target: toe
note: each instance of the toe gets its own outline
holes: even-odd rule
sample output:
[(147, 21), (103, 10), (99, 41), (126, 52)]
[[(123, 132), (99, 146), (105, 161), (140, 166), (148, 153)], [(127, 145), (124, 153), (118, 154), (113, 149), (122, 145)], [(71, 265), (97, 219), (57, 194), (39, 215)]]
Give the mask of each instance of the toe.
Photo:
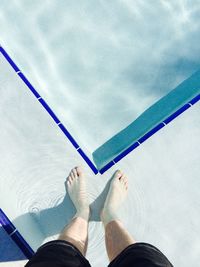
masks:
[(128, 181), (126, 175), (124, 175), (123, 180), (126, 185)]
[(72, 183), (73, 179), (72, 175), (70, 175), (68, 180), (70, 184)]
[(120, 180), (123, 181), (124, 173), (122, 172), (120, 172), (121, 175)]
[(76, 168), (77, 174), (80, 175), (78, 176), (83, 175), (83, 170), (81, 166), (77, 166)]
[(69, 180), (71, 176), (71, 171), (69, 175), (66, 180), (66, 181), (70, 181)]
[(76, 178), (76, 172), (75, 174), (74, 169), (72, 169), (70, 173), (70, 178), (71, 176), (72, 180)]
[(77, 178), (78, 174), (77, 176), (77, 171), (75, 167), (73, 170), (72, 168), (73, 177), (74, 179)]
[(115, 177), (116, 178), (120, 180), (122, 176), (122, 172), (119, 170), (117, 170), (114, 175)]
[(125, 176), (123, 175), (121, 179), (122, 184), (124, 185), (125, 183)]
[(126, 176), (124, 176), (124, 184), (126, 191), (128, 188), (128, 180)]
[(70, 185), (70, 181), (69, 178), (65, 181), (65, 185), (66, 189), (68, 189)]

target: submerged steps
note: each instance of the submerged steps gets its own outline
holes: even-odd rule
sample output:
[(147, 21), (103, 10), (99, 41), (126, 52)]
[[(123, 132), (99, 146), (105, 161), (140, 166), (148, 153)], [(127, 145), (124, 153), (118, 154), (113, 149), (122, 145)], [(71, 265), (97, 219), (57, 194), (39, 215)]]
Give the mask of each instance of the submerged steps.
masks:
[(154, 133), (163, 127), (172, 120), (200, 99), (200, 70), (199, 70), (175, 88), (145, 111), (134, 121), (124, 129), (118, 133), (106, 142), (93, 152), (93, 159), (97, 167), (100, 171), (102, 173), (113, 165), (131, 151), (138, 146), (148, 138)]

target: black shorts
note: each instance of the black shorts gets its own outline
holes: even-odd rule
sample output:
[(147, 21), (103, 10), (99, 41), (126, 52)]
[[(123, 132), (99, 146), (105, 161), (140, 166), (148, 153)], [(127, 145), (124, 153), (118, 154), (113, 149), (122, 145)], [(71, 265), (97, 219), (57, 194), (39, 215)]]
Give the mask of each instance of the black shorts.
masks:
[[(41, 246), (34, 255), (24, 267), (91, 267), (89, 262), (74, 245), (69, 242), (61, 240), (54, 240), (56, 241), (51, 241)], [(154, 246), (147, 243), (136, 243), (129, 246), (122, 251), (108, 266), (109, 267), (143, 267), (173, 267), (173, 266), (162, 252)]]

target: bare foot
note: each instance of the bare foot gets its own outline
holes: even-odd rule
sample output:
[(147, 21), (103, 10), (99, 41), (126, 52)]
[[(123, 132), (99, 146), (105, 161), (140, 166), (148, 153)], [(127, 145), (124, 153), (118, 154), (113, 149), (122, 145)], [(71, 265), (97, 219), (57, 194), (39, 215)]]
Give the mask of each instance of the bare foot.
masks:
[(88, 221), (89, 219), (90, 211), (88, 198), (86, 190), (86, 179), (82, 169), (80, 168), (82, 167), (76, 167), (72, 169), (67, 178), (66, 183), (66, 188), (73, 203), (77, 211), (75, 216), (73, 217), (81, 217), (86, 220)]
[(127, 177), (119, 170), (114, 173), (113, 178), (111, 182), (108, 194), (103, 208), (101, 212), (101, 219), (104, 225), (104, 226), (111, 221), (116, 220), (117, 218), (117, 211), (120, 206), (125, 199), (127, 195), (128, 186), (128, 182)]

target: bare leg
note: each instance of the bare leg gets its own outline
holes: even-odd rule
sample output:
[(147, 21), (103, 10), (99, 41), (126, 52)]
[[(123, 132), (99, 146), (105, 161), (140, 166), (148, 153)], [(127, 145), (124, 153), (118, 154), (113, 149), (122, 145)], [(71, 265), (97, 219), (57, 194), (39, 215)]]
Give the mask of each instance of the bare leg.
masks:
[(86, 192), (86, 185), (84, 173), (80, 167), (75, 167), (77, 168), (72, 169), (67, 179), (66, 184), (66, 188), (73, 203), (77, 210), (76, 214), (70, 223), (70, 224), (65, 227), (60, 235), (58, 239), (63, 240), (70, 242), (79, 249), (82, 254), (84, 255), (86, 254), (88, 239), (88, 222), (90, 213), (89, 204)]
[(105, 231), (105, 239), (107, 252), (109, 260), (111, 261), (118, 255), (128, 246), (136, 242), (127, 231), (117, 217), (117, 210), (122, 202), (125, 200), (127, 193), (128, 187), (128, 183), (127, 178), (121, 171), (116, 171), (113, 177), (107, 197), (105, 202), (104, 207), (101, 213), (101, 219), (104, 225)]
[(88, 222), (82, 218), (80, 217), (75, 217), (70, 223), (70, 224), (65, 227), (60, 235), (58, 239), (67, 241), (71, 243), (76, 247), (78, 248), (81, 253), (85, 256), (87, 248), (88, 240)]
[(135, 243), (136, 242), (130, 235), (123, 226), (121, 222), (118, 220), (114, 220), (110, 222), (105, 226), (105, 236), (106, 248), (109, 259), (111, 261), (118, 255), (127, 247), (130, 245)]

